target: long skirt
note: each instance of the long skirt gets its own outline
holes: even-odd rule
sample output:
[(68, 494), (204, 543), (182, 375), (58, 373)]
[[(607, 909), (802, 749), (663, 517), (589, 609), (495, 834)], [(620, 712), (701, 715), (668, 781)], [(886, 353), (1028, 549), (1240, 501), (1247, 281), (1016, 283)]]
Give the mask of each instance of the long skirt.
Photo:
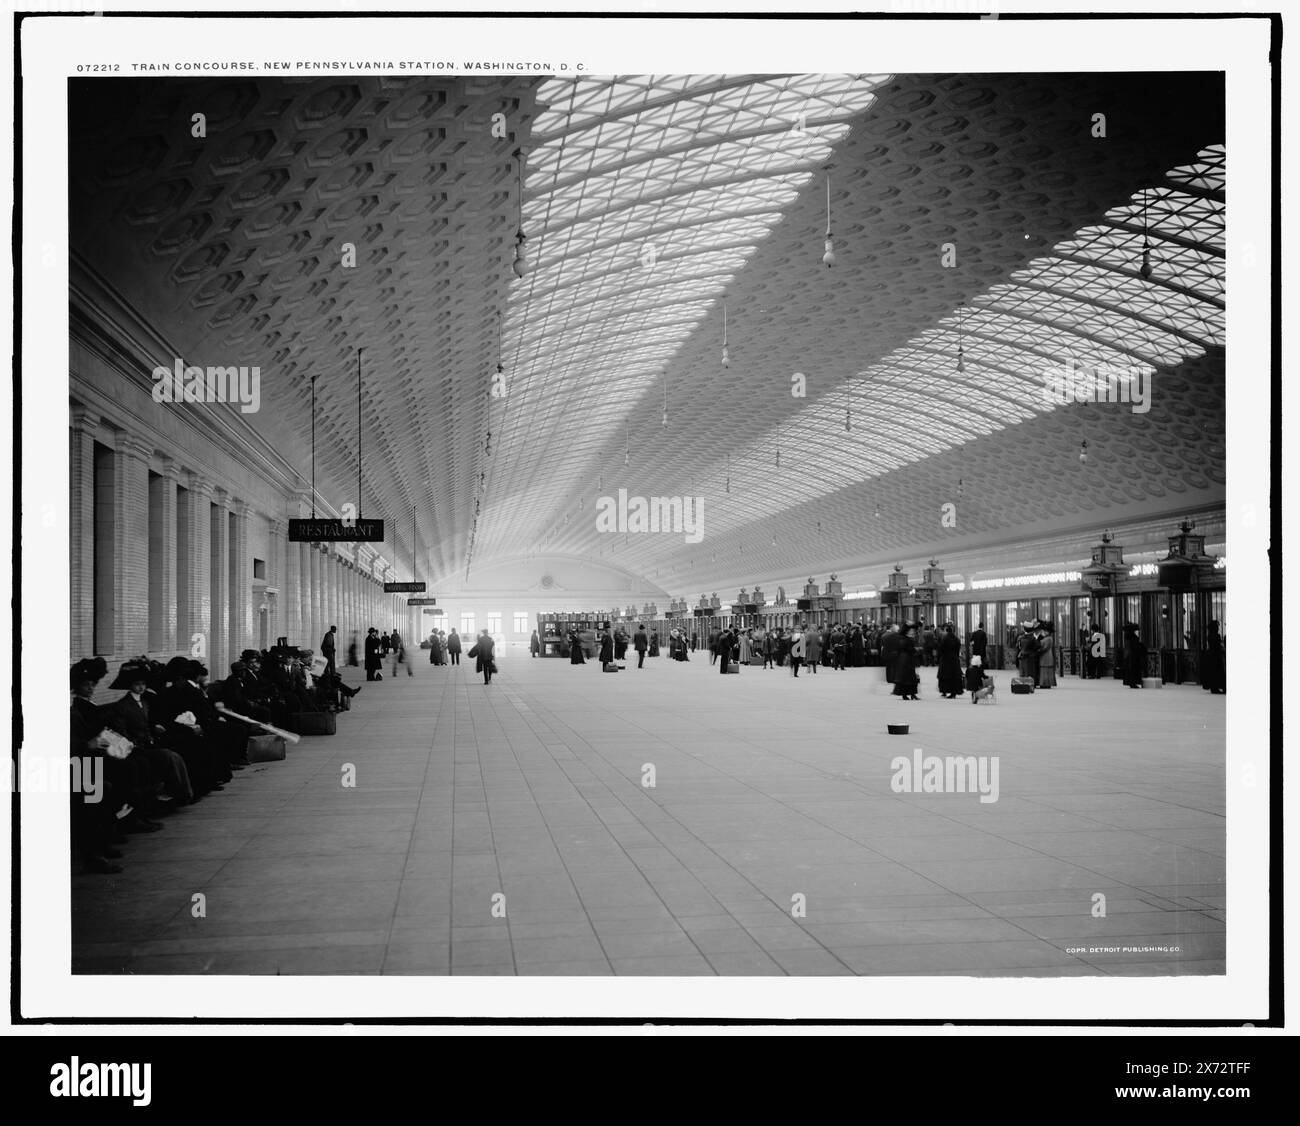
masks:
[(1038, 674), (1037, 687), (1042, 688), (1051, 688), (1057, 686), (1056, 669), (1054, 661), (1049, 664), (1040, 661)]
[(919, 688), (919, 679), (917, 675), (915, 661), (901, 659), (896, 663), (894, 687), (892, 694), (897, 696), (916, 695)]
[(964, 680), (958, 657), (954, 654), (940, 657), (937, 674), (938, 691), (943, 695), (960, 695), (964, 690)]

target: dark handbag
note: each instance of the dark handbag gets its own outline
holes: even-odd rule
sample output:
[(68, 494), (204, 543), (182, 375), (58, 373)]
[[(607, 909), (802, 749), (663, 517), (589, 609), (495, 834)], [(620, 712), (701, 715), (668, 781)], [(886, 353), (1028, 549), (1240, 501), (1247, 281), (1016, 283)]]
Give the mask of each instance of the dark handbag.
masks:
[(280, 761), (286, 759), (286, 741), (282, 736), (270, 734), (250, 736), (247, 743), (247, 756), (249, 763), (259, 763), (273, 761)]
[(336, 723), (334, 714), (329, 712), (301, 712), (291, 714), (287, 725), (290, 730), (301, 735), (334, 735), (336, 731)]
[(466, 656), (472, 659), (477, 657), (478, 651), (478, 646), (476, 645), (469, 649)]

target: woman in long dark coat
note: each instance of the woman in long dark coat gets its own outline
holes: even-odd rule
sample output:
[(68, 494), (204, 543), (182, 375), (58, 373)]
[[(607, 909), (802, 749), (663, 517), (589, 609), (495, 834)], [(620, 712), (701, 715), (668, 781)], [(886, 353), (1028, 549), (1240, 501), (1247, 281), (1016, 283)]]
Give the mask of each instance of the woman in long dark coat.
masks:
[(601, 633), (599, 658), (602, 666), (602, 672), (615, 662), (614, 661), (614, 642), (611, 634), (607, 629)]
[(647, 657), (656, 657), (660, 655), (660, 651), (659, 638), (657, 629), (651, 629), (649, 636), (649, 645), (647, 653)]
[(1028, 678), (1036, 684), (1038, 679), (1037, 642), (1026, 626), (1021, 628), (1021, 632), (1017, 640), (1017, 651), (1018, 673), (1020, 677)]
[(954, 632), (953, 628), (951, 624), (945, 626), (938, 642), (938, 663), (937, 678), (939, 691), (945, 698), (954, 699), (962, 694), (964, 687), (963, 677), (960, 660), (961, 645)]
[(1211, 621), (1203, 654), (1200, 675), (1202, 687), (1214, 694), (1224, 694), (1226, 690), (1226, 672), (1224, 650), (1218, 621)]
[(1057, 683), (1056, 672), (1056, 659), (1054, 639), (1054, 630), (1048, 625), (1039, 634), (1037, 643), (1038, 647), (1038, 673), (1037, 688), (1044, 689), (1055, 687)]
[(894, 652), (894, 660), (893, 695), (909, 700), (918, 700), (919, 679), (916, 670), (916, 646), (911, 634), (912, 629), (911, 625), (904, 624), (896, 636), (896, 646)]
[(896, 626), (891, 626), (884, 636), (881, 645), (881, 657), (886, 669), (886, 681), (891, 684), (896, 683), (896, 670), (900, 635)]
[(1124, 626), (1125, 685), (1132, 688), (1143, 688), (1142, 680), (1145, 674), (1146, 654), (1147, 650), (1141, 639), (1138, 626), (1132, 622)]
[(580, 665), (585, 663), (585, 659), (580, 638), (576, 631), (570, 631), (568, 635), (570, 660), (572, 665)]
[(847, 655), (847, 663), (853, 667), (863, 667), (865, 663), (865, 649), (863, 632), (860, 625), (854, 624), (848, 636)]

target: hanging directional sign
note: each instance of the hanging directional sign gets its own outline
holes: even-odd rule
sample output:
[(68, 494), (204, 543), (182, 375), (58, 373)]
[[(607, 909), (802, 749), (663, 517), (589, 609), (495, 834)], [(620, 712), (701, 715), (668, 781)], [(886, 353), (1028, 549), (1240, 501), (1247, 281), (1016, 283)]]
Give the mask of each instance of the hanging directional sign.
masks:
[(288, 522), (288, 542), (381, 542), (385, 539), (383, 519), (359, 519), (344, 521), (339, 518), (291, 518)]
[(425, 606), (432, 606), (436, 605), (436, 598), (432, 597), (412, 597), (407, 600), (407, 605), (416, 607)]
[(422, 593), (426, 591), (426, 582), (422, 581), (416, 581), (412, 582), (384, 582), (384, 593)]

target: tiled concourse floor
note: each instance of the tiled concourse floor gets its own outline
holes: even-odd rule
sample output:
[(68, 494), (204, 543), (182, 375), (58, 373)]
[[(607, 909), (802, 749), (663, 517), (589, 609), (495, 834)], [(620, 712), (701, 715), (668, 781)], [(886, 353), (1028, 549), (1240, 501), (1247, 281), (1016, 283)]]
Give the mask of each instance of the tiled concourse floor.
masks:
[[(874, 669), (802, 675), (752, 668), (723, 679), (702, 652), (686, 665), (659, 657), (615, 675), (510, 650), (489, 688), (471, 666), (432, 668), (422, 652), (413, 675), (367, 685), (333, 738), (304, 738), (284, 762), (246, 768), (224, 791), (167, 818), (165, 831), (130, 837), (121, 876), (73, 876), (73, 972), (162, 974), (769, 975), (1151, 975), (1224, 973), (1224, 700), (1193, 687), (1132, 691), (1115, 682), (1064, 678), (1056, 690), (1013, 698), (1004, 671), (996, 707), (941, 700), (926, 668), (918, 704), (892, 699), (873, 686)], [(991, 804), (970, 793), (893, 793), (891, 759), (920, 747), (926, 754), (998, 756), (1000, 794)], [(887, 720), (911, 723), (908, 737), (886, 735)], [(204, 894), (206, 917), (191, 917), (191, 895)], [(1105, 895), (1106, 917), (1093, 918), (1094, 894)], [(344, 765), (354, 765), (356, 787), (343, 786)]]

